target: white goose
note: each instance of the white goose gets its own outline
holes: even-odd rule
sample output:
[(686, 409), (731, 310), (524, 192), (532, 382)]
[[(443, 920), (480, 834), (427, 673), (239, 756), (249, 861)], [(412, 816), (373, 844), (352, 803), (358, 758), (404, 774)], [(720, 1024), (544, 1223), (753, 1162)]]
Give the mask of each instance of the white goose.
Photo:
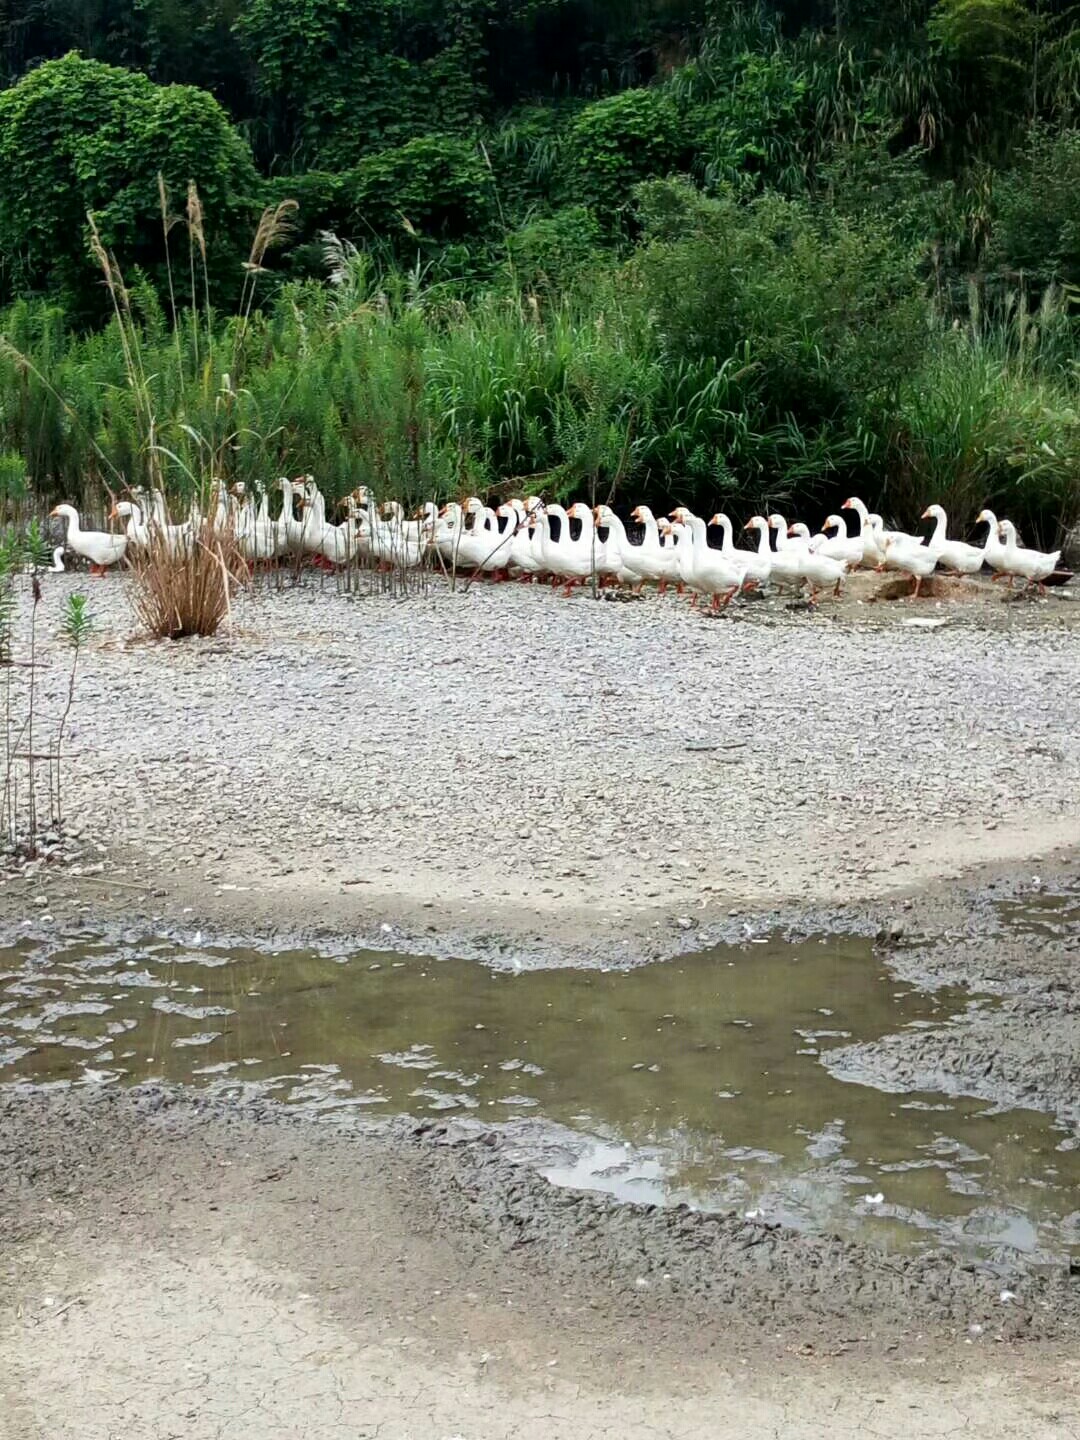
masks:
[(884, 567), (901, 571), (912, 576), (914, 583), (912, 598), (919, 598), (922, 582), (932, 574), (937, 565), (937, 554), (928, 546), (920, 544), (905, 544), (899, 536), (891, 535), (885, 541)]
[[(861, 536), (849, 536), (844, 518), (838, 514), (830, 514), (826, 519), (822, 528), (825, 538), (817, 547), (819, 554), (846, 561), (850, 565), (854, 566), (862, 563), (864, 552), (864, 543)], [(828, 533), (833, 530), (837, 531), (833, 536)]]
[(446, 503), (438, 513), (434, 536), (434, 545), (445, 564), (455, 568), (457, 562), (460, 539), (465, 532), (463, 505), (456, 501)]
[(665, 593), (668, 584), (681, 582), (676, 542), (668, 530), (668, 543), (662, 543), (658, 523), (650, 507), (640, 504), (631, 513), (631, 518), (644, 527), (645, 534), (641, 546), (629, 547), (632, 553), (629, 563), (642, 575), (643, 579), (657, 582), (660, 595)]
[(679, 507), (676, 513), (679, 517), (678, 526), (672, 528), (674, 534), (680, 526), (685, 533), (686, 540), (677, 535), (676, 551), (682, 582), (696, 592), (692, 604), (696, 608), (698, 594), (710, 595), (713, 610), (725, 607), (744, 584), (745, 572), (722, 550), (708, 547), (706, 522), (684, 507)]
[(62, 518), (66, 520), (66, 543), (69, 549), (91, 562), (91, 574), (99, 577), (104, 576), (107, 568), (123, 559), (126, 553), (127, 536), (97, 531), (82, 530), (79, 513), (75, 507), (65, 503), (56, 506), (50, 513), (51, 518)]
[[(471, 496), (466, 500), (461, 517), (462, 526), (454, 548), (454, 562), (459, 569), (469, 571), (498, 569), (506, 564), (505, 556), (508, 548), (498, 530), (495, 514), (479, 497)], [(466, 528), (468, 516), (473, 516), (472, 528)]]
[(1003, 573), (1009, 574), (1011, 586), (1013, 577), (1019, 576), (1027, 580), (1029, 588), (1035, 584), (1042, 594), (1045, 590), (1045, 580), (1057, 569), (1061, 554), (1060, 550), (1053, 552), (1044, 552), (1018, 546), (1016, 528), (1012, 521), (1007, 519), (999, 522), (997, 530), (1004, 543), (1002, 562)]
[(621, 566), (617, 545), (606, 540), (600, 538), (594, 512), (585, 502), (577, 501), (566, 512), (569, 520), (579, 520), (581, 527), (579, 541), (588, 555), (590, 564), (589, 575), (616, 577)]
[(861, 564), (867, 568), (876, 568), (883, 564), (885, 539), (883, 522), (881, 516), (870, 512), (863, 502), (856, 497), (851, 497), (842, 504), (841, 510), (854, 510), (858, 515), (860, 527), (858, 537), (862, 544), (862, 555)]
[[(577, 506), (572, 506), (569, 512), (557, 503), (546, 503), (539, 518), (541, 546), (544, 568), (557, 580), (562, 580), (566, 585), (565, 593), (569, 595), (574, 585), (580, 585), (594, 574), (595, 561), (591, 522), (587, 531), (583, 520), (581, 533), (576, 540), (571, 538), (569, 520), (577, 514)], [(559, 522), (559, 537), (556, 541), (552, 535), (551, 520), (554, 516)]]
[(634, 564), (636, 553), (640, 547), (631, 546), (622, 520), (608, 504), (600, 504), (594, 508), (593, 519), (596, 530), (607, 529), (608, 537), (604, 544), (604, 572), (613, 575), (622, 584), (636, 586), (643, 582), (643, 577)]
[(735, 547), (732, 522), (725, 513), (717, 512), (710, 519), (709, 524), (721, 530), (721, 551), (727, 560), (739, 570), (744, 585), (758, 586), (765, 585), (771, 576), (772, 558), (767, 539), (767, 531), (764, 546), (760, 541), (755, 551)]
[(755, 530), (758, 534), (758, 543), (756, 552), (749, 552), (745, 572), (744, 584), (753, 583), (762, 587), (768, 584), (772, 576), (773, 564), (773, 555), (769, 543), (770, 523), (765, 517), (758, 515), (751, 518), (743, 528), (747, 530)]
[(302, 481), (281, 477), (278, 482), (282, 495), (282, 504), (280, 513), (275, 523), (275, 543), (277, 555), (296, 555), (302, 553), (305, 531), (311, 522), (311, 515), (301, 507), (299, 519), (295, 514), (297, 501), (303, 501), (305, 493)]
[(800, 561), (802, 553), (806, 547), (789, 536), (789, 528), (783, 516), (777, 513), (768, 516), (768, 524), (771, 531), (775, 533), (776, 547), (772, 555), (772, 579), (791, 585), (796, 585), (801, 581)]
[(150, 528), (144, 521), (141, 507), (134, 501), (120, 501), (114, 505), (109, 518), (118, 518), (125, 521), (125, 537), (129, 545), (139, 548), (144, 548), (150, 544)]
[(251, 497), (246, 495), (244, 486), (241, 482), (234, 489), (241, 502), (236, 521), (236, 537), (237, 545), (244, 560), (253, 565), (273, 559), (278, 554), (278, 542), (277, 529), (269, 515), (269, 500), (266, 492), (262, 490), (258, 508)]
[(840, 596), (842, 584), (849, 567), (849, 561), (823, 552), (821, 547), (826, 537), (818, 535), (807, 538), (807, 543), (797, 551), (800, 577), (809, 587), (811, 605), (816, 605), (818, 593), (821, 589), (832, 586), (834, 595)]
[(981, 570), (985, 557), (985, 547), (978, 547), (959, 541), (946, 539), (947, 523), (946, 511), (939, 504), (932, 504), (922, 513), (921, 520), (934, 519), (935, 528), (929, 542), (929, 548), (937, 556), (938, 564), (961, 574), (975, 574)]
[(988, 533), (983, 549), (984, 557), (988, 565), (998, 573), (994, 578), (1000, 578), (1008, 573), (1004, 560), (1005, 549), (999, 529), (999, 523), (993, 511), (984, 508), (976, 518), (976, 525), (984, 523), (988, 524)]
[(533, 582), (542, 569), (538, 528), (531, 512), (540, 504), (537, 498), (529, 496), (524, 503), (518, 499), (511, 499), (498, 507), (496, 517), (504, 517), (507, 521), (510, 532), (508, 564), (523, 582)]
[(304, 526), (303, 547), (333, 567), (346, 565), (355, 551), (355, 529), (351, 516), (341, 525), (332, 525), (327, 522), (324, 496), (317, 486), (309, 484), (301, 503), (305, 517), (311, 511), (311, 526)]

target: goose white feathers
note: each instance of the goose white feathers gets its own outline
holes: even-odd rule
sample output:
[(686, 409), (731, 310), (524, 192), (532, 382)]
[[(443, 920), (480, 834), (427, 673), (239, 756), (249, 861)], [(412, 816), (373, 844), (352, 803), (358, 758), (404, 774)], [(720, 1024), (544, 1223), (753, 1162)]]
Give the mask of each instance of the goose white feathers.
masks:
[(51, 517), (66, 519), (66, 545), (74, 553), (90, 561), (92, 575), (103, 576), (108, 567), (116, 564), (124, 558), (128, 541), (127, 536), (98, 531), (83, 531), (78, 510), (70, 504), (59, 504), (50, 513)]
[(929, 541), (929, 548), (936, 556), (939, 565), (962, 574), (974, 574), (981, 570), (985, 556), (985, 547), (977, 547), (961, 541), (947, 539), (947, 516), (942, 506), (935, 503), (922, 512), (921, 520), (933, 519), (935, 523), (934, 531)]
[(1057, 569), (1061, 554), (1060, 550), (1053, 552), (1043, 552), (1019, 546), (1015, 524), (1007, 519), (999, 522), (997, 529), (1004, 546), (1001, 562), (1003, 572), (1011, 577), (1019, 576), (1027, 580), (1029, 586), (1036, 585), (1042, 589), (1047, 578)]
[(822, 548), (826, 537), (820, 535), (809, 538), (805, 546), (798, 550), (800, 576), (809, 587), (811, 604), (816, 604), (818, 592), (824, 588), (832, 587), (835, 595), (839, 595), (843, 581), (849, 567), (849, 560), (823, 552)]
[(932, 574), (937, 565), (937, 555), (929, 546), (912, 543), (905, 543), (904, 538), (891, 534), (885, 541), (885, 567), (909, 574), (914, 580), (912, 596), (917, 598), (920, 594), (922, 581)]

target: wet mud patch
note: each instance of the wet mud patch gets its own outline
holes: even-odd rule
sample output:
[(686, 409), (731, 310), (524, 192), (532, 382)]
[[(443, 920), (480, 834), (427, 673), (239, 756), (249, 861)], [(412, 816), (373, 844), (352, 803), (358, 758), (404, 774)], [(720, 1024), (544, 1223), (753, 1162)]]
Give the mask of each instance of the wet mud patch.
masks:
[(606, 1193), (617, 1200), (737, 1215), (741, 1222), (847, 1236), (896, 1252), (944, 1246), (969, 1258), (1061, 1265), (1079, 1249), (1080, 1156), (1057, 1122), (1028, 1108), (1005, 1114), (935, 1073), (912, 1093), (869, 1062), (899, 1043), (914, 1049), (960, 1024), (976, 1028), (1000, 1002), (945, 988), (929, 994), (897, 979), (865, 940), (850, 938), (724, 947), (628, 971), (493, 971), (470, 962), (360, 952), (340, 955), (185, 947), (157, 939), (126, 948), (103, 942), (51, 949), (28, 943), (0, 952), (0, 1083), (57, 1088), (166, 1082), (197, 1088), (217, 1106), (270, 1102), (296, 1115), (341, 1123), (396, 1114), (463, 1123), (460, 1134), (496, 1126), (505, 1152), (564, 1188)]
[(832, 1050), (823, 1061), (837, 1078), (902, 1094), (935, 1090), (947, 1095), (976, 1098), (1002, 1110), (1024, 1107), (1051, 1113), (1064, 1132), (1058, 1148), (1065, 1155), (1080, 1149), (1080, 992), (1077, 987), (1076, 955), (1080, 944), (1080, 880), (1075, 878), (1047, 887), (1035, 876), (1026, 893), (994, 903), (982, 933), (919, 939), (888, 954), (892, 971), (916, 984), (935, 984), (947, 975), (953, 984), (993, 994), (995, 1003), (961, 1006), (944, 1022), (917, 1031), (909, 1027), (876, 1040), (858, 1042)]

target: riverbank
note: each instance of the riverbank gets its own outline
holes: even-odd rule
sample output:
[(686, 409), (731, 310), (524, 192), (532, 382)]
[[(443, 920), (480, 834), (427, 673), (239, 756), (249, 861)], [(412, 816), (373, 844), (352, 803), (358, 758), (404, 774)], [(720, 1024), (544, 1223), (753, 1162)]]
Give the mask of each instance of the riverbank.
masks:
[[(361, 943), (525, 967), (627, 965), (766, 933), (875, 935), (892, 973), (919, 987), (958, 986), (994, 1002), (822, 1056), (834, 1075), (895, 1090), (936, 1090), (1047, 1110), (1076, 1134), (1080, 1009), (1073, 963), (1080, 915), (1038, 920), (1042, 899), (1077, 887), (1079, 741), (1070, 722), (1080, 667), (1071, 602), (1003, 603), (996, 594), (931, 608), (859, 600), (813, 617), (770, 600), (715, 622), (656, 599), (622, 605), (506, 587), (353, 600), (312, 586), (245, 600), (233, 637), (173, 646), (131, 641), (122, 585), (95, 586), (98, 633), (81, 666), (65, 779), (69, 858), (7, 876), (0, 890), (3, 938), (92, 935), (134, 943), (153, 934), (346, 951)], [(508, 1440), (657, 1433), (683, 1440), (741, 1435), (834, 1436), (1059, 1435), (1080, 1416), (1069, 1360), (1080, 1324), (1080, 1282), (1061, 1263), (1044, 1273), (937, 1254), (896, 1254), (746, 1218), (640, 1206), (550, 1186), (521, 1157), (513, 1129), (395, 1121), (382, 1127), (291, 1121), (272, 1105), (211, 1102), (154, 1088), (0, 1096), (0, 1438), (104, 1440), (111, 1434), (292, 1440), (306, 1433)], [(59, 646), (45, 633), (42, 715), (63, 701)], [(59, 577), (47, 607), (78, 577)]]
[[(514, 586), (477, 586), (453, 595), (440, 584), (412, 600), (338, 595), (331, 583), (252, 594), (238, 607), (233, 637), (153, 646), (134, 639), (120, 576), (92, 587), (98, 630), (82, 664), (65, 761), (65, 806), (82, 853), (76, 867), (9, 880), (0, 892), (0, 917), (49, 914), (67, 924), (81, 915), (236, 932), (263, 942), (371, 940), (495, 959), (509, 948), (524, 963), (634, 962), (697, 945), (694, 935), (808, 910), (834, 920), (869, 904), (889, 918), (903, 897), (1008, 867), (1044, 862), (1054, 850), (1080, 845), (1080, 819), (1069, 798), (1080, 782), (1080, 742), (1070, 718), (1080, 679), (1077, 606), (1059, 599), (1007, 604), (990, 585), (960, 588), (956, 601), (868, 603), (879, 577), (858, 577), (846, 602), (812, 616), (772, 598), (714, 622), (667, 598), (620, 605)], [(84, 579), (61, 575), (49, 586), (42, 614), (41, 728), (62, 703), (67, 679), (54, 628), (61, 595)]]

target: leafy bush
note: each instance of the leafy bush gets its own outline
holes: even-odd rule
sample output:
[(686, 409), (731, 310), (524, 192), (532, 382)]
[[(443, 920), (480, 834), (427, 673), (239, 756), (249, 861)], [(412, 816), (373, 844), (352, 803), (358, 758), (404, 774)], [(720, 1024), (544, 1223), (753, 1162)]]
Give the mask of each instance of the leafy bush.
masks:
[(727, 186), (749, 194), (766, 185), (794, 193), (805, 189), (813, 144), (815, 118), (810, 103), (810, 79), (789, 53), (778, 46), (766, 54), (744, 53), (732, 57), (722, 66), (709, 66), (703, 60), (689, 66), (679, 78), (679, 89), (691, 97), (685, 120), (697, 153), (695, 167), (709, 184)]
[(542, 216), (510, 233), (507, 240), (513, 279), (524, 288), (560, 292), (566, 290), (592, 266), (596, 265), (600, 231), (594, 213), (585, 206), (568, 206), (549, 216)]
[(462, 0), (437, 0), (431, 5), (404, 7), (389, 0), (249, 0), (235, 27), (254, 68), (258, 90), (267, 109), (276, 147), (322, 169), (347, 170), (371, 152), (406, 142), (427, 131), (469, 128), (482, 106), (481, 74), (486, 6)]
[(1009, 271), (1022, 272), (1042, 283), (1056, 281), (1080, 287), (1080, 131), (1072, 130), (1053, 135), (1040, 128), (1031, 137), (1023, 164), (999, 177), (995, 185), (996, 217), (988, 259)]
[(57, 294), (79, 314), (101, 313), (101, 287), (88, 253), (86, 213), (93, 210), (103, 242), (131, 273), (138, 266), (165, 292), (163, 227), (157, 178), (161, 173), (171, 193), (183, 198), (191, 181), (197, 182), (203, 201), (203, 224), (212, 257), (211, 285), (214, 292), (235, 294), (244, 245), (254, 214), (257, 180), (248, 149), (210, 94), (186, 86), (157, 87), (145, 77), (71, 55), (41, 66), (0, 96), (0, 252), (5, 256), (8, 289)]
[(902, 376), (922, 351), (924, 321), (917, 253), (904, 248), (884, 225), (861, 227), (858, 222), (793, 201), (767, 196), (743, 207), (726, 198), (706, 198), (684, 183), (651, 182), (639, 190), (639, 208), (647, 243), (629, 267), (675, 359), (724, 361), (741, 354), (757, 371), (756, 388), (777, 420), (786, 416), (814, 425), (845, 414), (850, 419), (874, 406), (887, 405)]
[(631, 203), (634, 184), (646, 178), (666, 174), (686, 158), (687, 146), (678, 106), (670, 94), (657, 88), (629, 90), (583, 108), (570, 125), (567, 144), (567, 162), (573, 173), (572, 185), (578, 197), (593, 207), (603, 222), (611, 226)]
[(452, 136), (427, 136), (365, 158), (344, 180), (354, 232), (396, 240), (415, 252), (417, 238), (444, 241), (483, 233), (493, 220), (493, 197), (490, 176), (475, 143)]

